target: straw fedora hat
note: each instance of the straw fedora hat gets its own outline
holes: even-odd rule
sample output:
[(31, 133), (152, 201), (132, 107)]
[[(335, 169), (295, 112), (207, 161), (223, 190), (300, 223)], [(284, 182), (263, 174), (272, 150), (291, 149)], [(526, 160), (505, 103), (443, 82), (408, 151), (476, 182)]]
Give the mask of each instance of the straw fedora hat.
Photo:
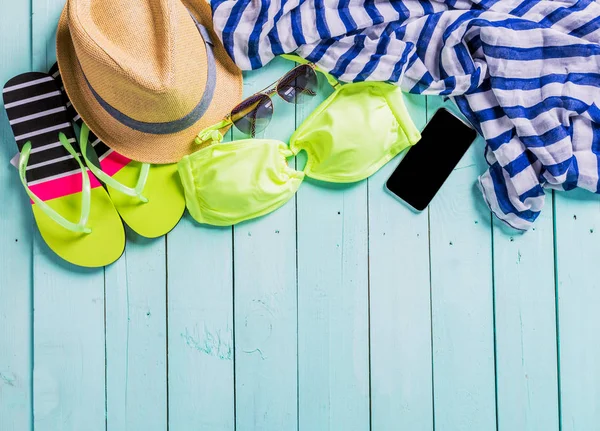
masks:
[(57, 34), (57, 58), (66, 91), (75, 108), (92, 131), (111, 148), (133, 160), (157, 164), (176, 163), (184, 156), (198, 150), (193, 141), (197, 133), (204, 128), (222, 120), (242, 98), (242, 73), (228, 55), (213, 30), (211, 7), (205, 0), (68, 0), (60, 19)]

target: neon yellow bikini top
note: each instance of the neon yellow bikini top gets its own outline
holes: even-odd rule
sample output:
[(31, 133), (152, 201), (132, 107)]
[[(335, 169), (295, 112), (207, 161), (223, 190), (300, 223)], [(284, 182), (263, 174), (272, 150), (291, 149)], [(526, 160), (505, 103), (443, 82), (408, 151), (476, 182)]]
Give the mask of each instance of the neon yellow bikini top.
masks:
[[(218, 226), (229, 226), (270, 213), (283, 205), (294, 196), (305, 176), (326, 182), (349, 183), (366, 179), (398, 154), (419, 141), (420, 133), (413, 123), (406, 109), (400, 88), (392, 84), (381, 82), (362, 82), (339, 85), (332, 76), (326, 76), (336, 89), (302, 124), (291, 137), (289, 146), (279, 140), (263, 139), (250, 139), (221, 143), (222, 136), (209, 128), (199, 134), (203, 140), (209, 135), (217, 142), (182, 159), (179, 164), (179, 171), (185, 191), (187, 207), (195, 221)], [(287, 159), (298, 154), (302, 150), (307, 152), (307, 164), (302, 172), (288, 166)]]

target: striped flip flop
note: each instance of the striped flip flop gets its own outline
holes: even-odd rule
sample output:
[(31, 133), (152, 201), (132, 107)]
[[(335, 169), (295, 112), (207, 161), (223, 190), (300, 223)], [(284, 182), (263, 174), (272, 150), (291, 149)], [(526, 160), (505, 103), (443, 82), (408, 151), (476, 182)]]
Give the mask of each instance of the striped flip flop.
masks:
[(142, 237), (155, 238), (168, 234), (178, 223), (185, 212), (185, 199), (176, 164), (162, 165), (151, 165), (133, 161), (111, 149), (90, 131), (72, 105), (66, 94), (56, 63), (49, 72), (57, 81), (61, 89), (69, 117), (82, 128), (80, 144), (86, 164), (99, 180), (104, 183), (117, 210), (127, 225)]
[(20, 155), (19, 160), (19, 174), (23, 185), (31, 200), (33, 213), (42, 237), (51, 249), (63, 259), (76, 265), (87, 267), (99, 267), (107, 265), (118, 259), (124, 251), (125, 237), (123, 224), (110, 198), (99, 182), (86, 168), (80, 156), (74, 130), (66, 111), (59, 87), (51, 75), (40, 73), (26, 73), (9, 80), (3, 90), (5, 107)]

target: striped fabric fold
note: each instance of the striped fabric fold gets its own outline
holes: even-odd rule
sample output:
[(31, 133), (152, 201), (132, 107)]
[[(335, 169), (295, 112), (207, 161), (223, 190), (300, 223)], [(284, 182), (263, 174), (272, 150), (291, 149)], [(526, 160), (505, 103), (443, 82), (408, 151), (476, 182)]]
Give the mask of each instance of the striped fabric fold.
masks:
[(479, 185), (490, 208), (500, 219), (517, 229), (528, 230), (544, 206), (544, 189), (569, 190), (580, 187), (599, 194), (600, 162), (600, 77), (600, 3), (592, 0), (261, 0), (212, 0), (215, 29), (234, 61), (244, 70), (260, 68), (279, 54), (295, 52), (346, 82), (369, 80), (397, 82), (404, 91), (419, 94), (451, 96), (462, 112), (487, 141), (486, 157), (490, 169), (479, 178)]

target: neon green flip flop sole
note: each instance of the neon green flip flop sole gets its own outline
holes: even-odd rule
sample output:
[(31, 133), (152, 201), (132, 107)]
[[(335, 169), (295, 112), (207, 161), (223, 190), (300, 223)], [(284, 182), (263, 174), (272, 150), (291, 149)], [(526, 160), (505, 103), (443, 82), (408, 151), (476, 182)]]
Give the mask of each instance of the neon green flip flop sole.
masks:
[(125, 234), (123, 224), (107, 192), (83, 164), (73, 127), (69, 120), (58, 85), (50, 75), (39, 73), (26, 73), (11, 79), (3, 88), (3, 98), (13, 134), (19, 150), (19, 174), (21, 182), (31, 201), (33, 213), (42, 237), (50, 248), (59, 256), (72, 264), (88, 267), (99, 267), (111, 264), (122, 255), (125, 245)]
[[(151, 165), (146, 184), (143, 190), (143, 196), (149, 201), (144, 203), (137, 198), (123, 193), (107, 184), (107, 188), (114, 205), (126, 224), (139, 235), (149, 238), (157, 238), (170, 232), (178, 223), (182, 217), (185, 210), (185, 200), (182, 186), (180, 182), (176, 164), (168, 165)], [(130, 187), (134, 187), (139, 177), (142, 163), (131, 161), (111, 177), (120, 183)], [(103, 160), (101, 164), (105, 165)]]
[[(60, 227), (36, 204), (32, 205), (33, 214), (43, 239), (53, 251), (66, 261), (82, 267), (100, 267), (108, 265), (119, 259), (125, 249), (125, 236), (123, 224), (107, 192), (99, 186), (91, 190), (91, 202), (89, 218), (86, 226), (92, 230), (89, 234), (69, 231)], [(82, 192), (72, 194), (45, 202), (51, 208), (68, 219), (77, 219), (81, 212)]]

